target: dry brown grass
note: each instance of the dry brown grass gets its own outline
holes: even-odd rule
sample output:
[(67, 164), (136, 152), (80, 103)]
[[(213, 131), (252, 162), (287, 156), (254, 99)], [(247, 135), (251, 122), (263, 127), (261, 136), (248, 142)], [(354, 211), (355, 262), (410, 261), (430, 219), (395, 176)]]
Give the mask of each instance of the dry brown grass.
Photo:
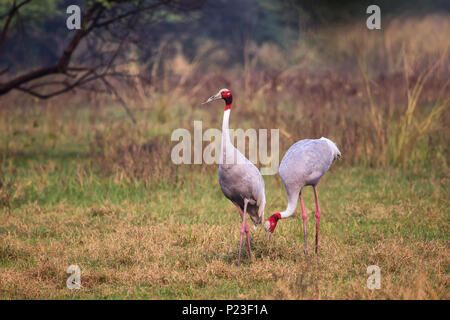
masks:
[[(282, 229), (270, 246), (266, 246), (262, 230), (254, 234), (253, 242), (255, 258), (251, 263), (246, 259), (240, 267), (235, 264), (239, 232), (235, 220), (215, 226), (202, 223), (183, 224), (170, 217), (163, 222), (149, 214), (140, 215), (141, 208), (130, 204), (81, 210), (77, 207), (63, 206), (46, 210), (24, 223), (25, 215), (12, 215), (2, 221), (2, 227), (14, 232), (1, 238), (1, 258), (9, 264), (1, 268), (0, 284), (2, 298), (120, 297), (129, 298), (166, 298), (225, 299), (229, 298), (316, 299), (449, 299), (447, 271), (450, 248), (439, 241), (405, 240), (399, 235), (389, 239), (380, 234), (375, 242), (345, 241), (329, 232), (325, 218), (320, 255), (303, 256), (300, 233), (295, 236)], [(82, 271), (82, 290), (72, 292), (65, 287), (66, 269), (69, 264), (78, 264)], [(374, 291), (367, 289), (365, 270), (372, 263), (382, 267), (382, 289)], [(285, 224), (296, 224), (295, 232), (299, 233), (299, 221)]]

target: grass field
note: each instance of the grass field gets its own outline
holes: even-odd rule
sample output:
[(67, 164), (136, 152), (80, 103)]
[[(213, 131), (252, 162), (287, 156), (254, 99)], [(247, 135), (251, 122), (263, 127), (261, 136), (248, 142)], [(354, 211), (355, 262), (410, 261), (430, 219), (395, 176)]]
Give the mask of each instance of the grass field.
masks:
[[(127, 65), (133, 75), (142, 72), (145, 77), (132, 79), (128, 85), (114, 82), (122, 99), (97, 91), (77, 91), (48, 100), (38, 101), (20, 92), (13, 92), (0, 99), (0, 299), (144, 298), (165, 299), (450, 299), (450, 172), (449, 168), (450, 70), (450, 19), (444, 15), (429, 15), (421, 17), (403, 17), (384, 22), (382, 31), (369, 31), (364, 24), (339, 26), (302, 33), (301, 41), (286, 48), (269, 43), (257, 44), (249, 42), (243, 50), (243, 63), (230, 64), (219, 43), (204, 42), (193, 59), (183, 54), (180, 43), (171, 43), (148, 65)], [(203, 130), (221, 127), (223, 105), (219, 103), (200, 106), (202, 102), (223, 87), (231, 89), (234, 97), (230, 128), (280, 129), (280, 159), (291, 144), (300, 139), (327, 137), (336, 142), (343, 156), (320, 181), (319, 190), (322, 211), (319, 254), (304, 255), (302, 223), (298, 207), (295, 217), (280, 221), (270, 245), (262, 227), (251, 231), (254, 259), (250, 262), (245, 248), (241, 266), (236, 265), (241, 223), (237, 210), (222, 194), (218, 181), (218, 165), (174, 165), (169, 157), (172, 149), (171, 132), (180, 127), (193, 133), (193, 121), (202, 120)], [(286, 208), (285, 191), (278, 175), (265, 176), (267, 200), (265, 218)], [(309, 249), (312, 253), (315, 231), (313, 190), (308, 187), (304, 192), (308, 214)], [(77, 264), (81, 270), (82, 289), (70, 290), (66, 287), (67, 267)], [(367, 288), (367, 268), (372, 264), (381, 268), (381, 289), (372, 291)], [(126, 107), (137, 120), (133, 123)]]
[[(447, 168), (418, 166), (373, 168), (337, 161), (321, 182), (319, 188), (322, 209), (320, 251), (318, 255), (303, 255), (302, 221), (298, 209), (294, 217), (280, 222), (271, 244), (267, 243), (263, 227), (251, 232), (254, 259), (250, 262), (245, 249), (241, 266), (236, 265), (239, 240), (240, 219), (235, 208), (222, 194), (218, 184), (217, 166), (178, 167), (163, 171), (156, 163), (146, 163), (150, 168), (137, 173), (161, 177), (157, 180), (130, 178), (129, 171), (111, 168), (106, 155), (98, 156), (98, 145), (109, 148), (99, 141), (98, 134), (118, 130), (116, 124), (129, 122), (121, 108), (107, 108), (96, 112), (95, 121), (91, 111), (83, 108), (61, 112), (56, 106), (3, 112), (0, 136), (2, 151), (0, 178), (0, 297), (4, 299), (141, 298), (168, 299), (190, 298), (199, 299), (348, 299), (449, 299), (450, 272), (449, 219), (449, 177)], [(279, 176), (265, 176), (267, 201), (265, 217), (285, 209), (285, 194)], [(309, 246), (313, 249), (315, 220), (312, 188), (304, 190), (308, 215)], [(67, 269), (73, 263), (81, 268), (82, 289), (72, 291), (66, 288)], [(168, 131), (166, 125), (158, 125), (153, 112), (139, 122), (148, 137)], [(368, 265), (378, 265), (381, 269), (381, 289), (372, 291), (366, 287)]]

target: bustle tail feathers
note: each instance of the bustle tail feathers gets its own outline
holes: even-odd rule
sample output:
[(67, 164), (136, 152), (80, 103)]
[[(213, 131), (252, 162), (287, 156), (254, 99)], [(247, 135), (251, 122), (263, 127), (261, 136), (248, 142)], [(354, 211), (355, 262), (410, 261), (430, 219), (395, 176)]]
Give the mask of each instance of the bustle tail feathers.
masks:
[(334, 160), (341, 157), (341, 153), (334, 142), (324, 137), (321, 137), (320, 140), (322, 140), (326, 141), (330, 148), (332, 152)]

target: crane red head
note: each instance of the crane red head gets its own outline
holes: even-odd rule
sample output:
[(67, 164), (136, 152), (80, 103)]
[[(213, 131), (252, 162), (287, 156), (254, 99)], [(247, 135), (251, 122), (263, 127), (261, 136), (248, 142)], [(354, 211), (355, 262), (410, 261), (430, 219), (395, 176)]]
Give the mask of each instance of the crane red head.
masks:
[(216, 100), (221, 99), (225, 100), (226, 106), (225, 110), (227, 110), (231, 108), (232, 100), (232, 95), (230, 90), (225, 88), (224, 88), (220, 90), (219, 91), (216, 95), (212, 96), (206, 101), (203, 104), (209, 103)]
[(281, 215), (280, 213), (276, 213), (274, 214), (268, 218), (269, 219), (265, 222), (264, 227), (266, 231), (268, 240), (270, 240), (273, 233), (276, 227), (278, 220), (281, 219)]

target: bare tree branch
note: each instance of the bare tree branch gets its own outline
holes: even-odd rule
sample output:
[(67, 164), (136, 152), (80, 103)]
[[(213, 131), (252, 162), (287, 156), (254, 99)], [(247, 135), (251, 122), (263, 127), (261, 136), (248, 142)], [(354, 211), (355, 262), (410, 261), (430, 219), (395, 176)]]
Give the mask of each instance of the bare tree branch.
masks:
[[(85, 35), (86, 30), (82, 28), (77, 31), (77, 32), (72, 40), (68, 46), (64, 51), (61, 57), (57, 63), (49, 67), (44, 67), (17, 77), (9, 82), (4, 83), (0, 83), (0, 95), (8, 93), (12, 89), (20, 87), (24, 84), (31, 81), (48, 75), (66, 72), (72, 55), (74, 51), (77, 47), (81, 40)], [(84, 27), (91, 19), (93, 13), (100, 8), (100, 4), (96, 4), (87, 11), (84, 17), (82, 23)], [(23, 92), (23, 87), (21, 89)]]
[(128, 106), (118, 93), (117, 91), (112, 84), (107, 81), (105, 77), (101, 77), (101, 79), (108, 89), (115, 95), (117, 99), (124, 108), (129, 116), (132, 120), (135, 125), (137, 122), (133, 114), (129, 108), (128, 107)]
[[(33, 70), (16, 75), (5, 81), (0, 82), (0, 96), (6, 94), (15, 89), (42, 99), (46, 99), (82, 87), (99, 79), (109, 92), (114, 94), (126, 110), (133, 122), (136, 120), (115, 88), (107, 78), (111, 77), (130, 78), (121, 66), (130, 61), (130, 56), (125, 49), (127, 43), (138, 43), (137, 37), (133, 42), (133, 35), (140, 31), (136, 27), (136, 22), (142, 18), (151, 20), (146, 25), (154, 23), (171, 11), (190, 11), (201, 7), (205, 0), (187, 0), (183, 1), (171, 0), (107, 0), (108, 6), (99, 1), (92, 2), (82, 15), (82, 27), (76, 32), (55, 63), (49, 66), (41, 66)], [(23, 0), (18, 5), (15, 0), (8, 14), (0, 38), (0, 54), (5, 43), (12, 19), (21, 7), (27, 4), (33, 0)], [(71, 66), (74, 54), (77, 53), (77, 66)], [(11, 68), (10, 66), (0, 71), (0, 76), (8, 73)]]
[(9, 26), (13, 18), (21, 7), (30, 2), (32, 0), (25, 0), (18, 4), (17, 6), (16, 1), (17, 0), (13, 0), (13, 5), (11, 9), (8, 14), (7, 18), (4, 25), (2, 29), (2, 32), (0, 36), (0, 54), (1, 54), (4, 44), (6, 40), (6, 36), (9, 28)]

